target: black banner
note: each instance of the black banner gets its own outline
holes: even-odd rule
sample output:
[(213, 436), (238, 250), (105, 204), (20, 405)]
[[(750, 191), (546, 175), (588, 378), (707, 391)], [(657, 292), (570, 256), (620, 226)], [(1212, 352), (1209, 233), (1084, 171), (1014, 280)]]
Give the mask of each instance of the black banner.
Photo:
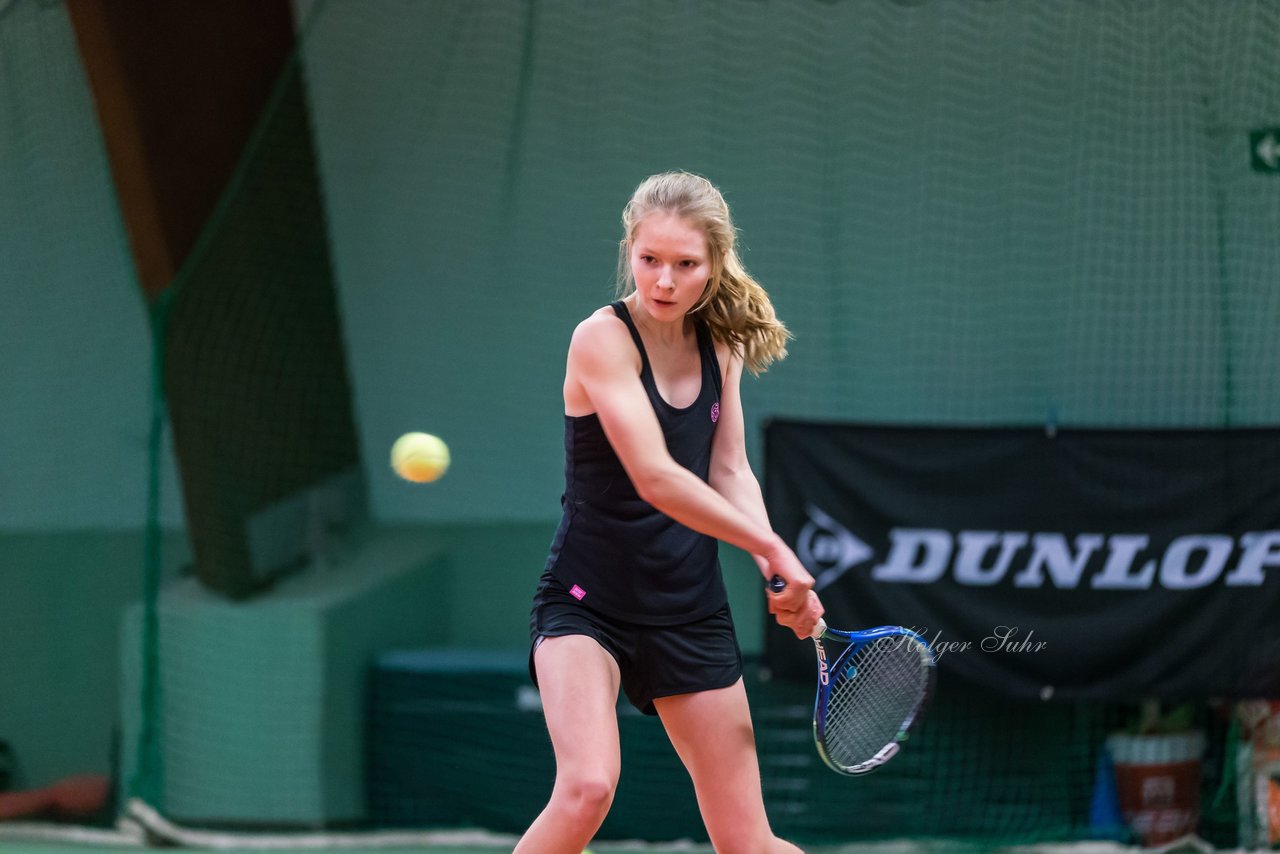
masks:
[[(1280, 429), (1158, 431), (906, 428), (774, 421), (765, 430), (765, 493), (772, 522), (814, 574), (831, 626), (847, 630), (890, 624), (914, 627), (933, 645), (941, 669), (1007, 696), (1065, 699), (1107, 699), (1280, 696)], [(813, 651), (769, 620), (764, 661), (778, 676), (809, 677)]]

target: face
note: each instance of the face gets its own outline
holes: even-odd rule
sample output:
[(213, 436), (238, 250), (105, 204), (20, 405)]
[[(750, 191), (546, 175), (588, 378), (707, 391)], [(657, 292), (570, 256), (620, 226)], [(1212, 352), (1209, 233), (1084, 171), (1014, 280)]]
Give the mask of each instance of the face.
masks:
[(630, 264), (636, 287), (637, 297), (644, 309), (657, 320), (674, 320), (682, 318), (701, 298), (711, 276), (712, 268), (706, 237), (703, 231), (673, 213), (659, 212), (648, 216), (636, 227), (629, 251)]

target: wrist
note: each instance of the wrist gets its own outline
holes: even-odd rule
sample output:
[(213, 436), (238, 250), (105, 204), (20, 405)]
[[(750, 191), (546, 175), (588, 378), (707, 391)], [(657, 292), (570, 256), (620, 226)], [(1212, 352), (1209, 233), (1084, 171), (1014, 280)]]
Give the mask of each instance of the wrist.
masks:
[(780, 536), (774, 533), (770, 533), (767, 537), (761, 548), (756, 554), (766, 561), (775, 562), (778, 557), (789, 551), (789, 548)]

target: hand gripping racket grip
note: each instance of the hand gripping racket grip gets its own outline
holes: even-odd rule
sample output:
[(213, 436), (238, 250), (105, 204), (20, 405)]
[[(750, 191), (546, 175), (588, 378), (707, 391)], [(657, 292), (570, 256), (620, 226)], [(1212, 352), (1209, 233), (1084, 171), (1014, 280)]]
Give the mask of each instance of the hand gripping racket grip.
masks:
[[(768, 583), (768, 588), (773, 592), (778, 593), (784, 590), (787, 585), (785, 580), (778, 575), (774, 575)], [(821, 638), (827, 630), (827, 625), (823, 619), (819, 618), (812, 631), (810, 637), (814, 639)]]

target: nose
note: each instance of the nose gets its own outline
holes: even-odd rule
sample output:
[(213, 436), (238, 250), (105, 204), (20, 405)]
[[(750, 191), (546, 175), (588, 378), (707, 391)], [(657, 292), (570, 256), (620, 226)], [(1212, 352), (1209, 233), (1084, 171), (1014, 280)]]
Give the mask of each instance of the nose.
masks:
[(674, 283), (670, 267), (663, 267), (663, 268), (659, 275), (657, 282), (658, 286), (663, 288), (670, 289), (674, 288)]

